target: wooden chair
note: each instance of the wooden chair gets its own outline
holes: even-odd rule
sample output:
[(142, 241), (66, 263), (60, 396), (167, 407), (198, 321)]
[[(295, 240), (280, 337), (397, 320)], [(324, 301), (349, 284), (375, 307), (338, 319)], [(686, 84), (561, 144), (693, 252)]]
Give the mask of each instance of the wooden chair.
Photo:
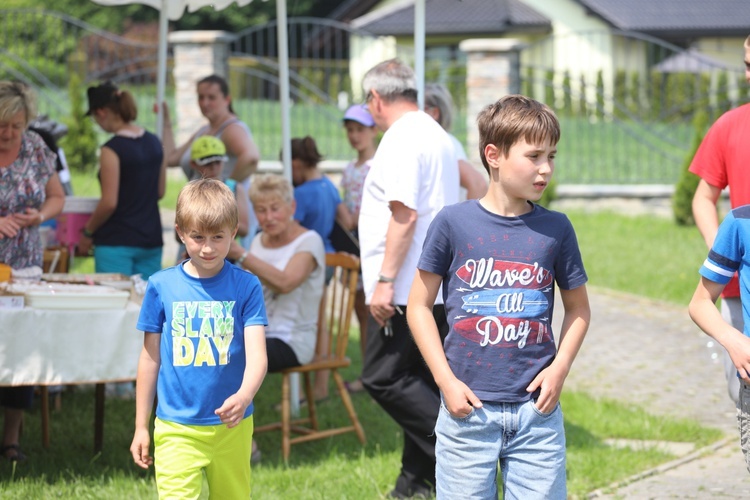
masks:
[[(319, 327), (326, 325), (329, 349), (327, 355), (313, 359), (310, 363), (280, 371), (282, 379), (281, 421), (257, 427), (254, 432), (282, 429), (282, 453), (284, 460), (288, 460), (292, 445), (354, 431), (363, 445), (366, 441), (364, 431), (359, 421), (349, 394), (339, 370), (350, 366), (350, 361), (346, 354), (349, 337), (350, 322), (354, 306), (359, 267), (359, 258), (345, 253), (327, 253), (326, 258), (326, 265), (334, 268), (334, 274), (324, 297), (324, 315), (319, 318)], [(326, 429), (319, 428), (311, 378), (314, 372), (330, 370), (338, 392), (352, 425)], [(308, 417), (291, 420), (291, 402), (290, 377), (296, 373), (303, 375), (308, 411)], [(292, 432), (299, 435), (292, 438)]]

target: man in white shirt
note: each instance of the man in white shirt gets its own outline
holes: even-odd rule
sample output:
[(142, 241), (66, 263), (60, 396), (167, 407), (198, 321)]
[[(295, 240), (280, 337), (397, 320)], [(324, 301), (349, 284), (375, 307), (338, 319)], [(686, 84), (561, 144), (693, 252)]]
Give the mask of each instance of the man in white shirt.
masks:
[[(406, 322), (406, 304), (428, 226), (441, 208), (457, 202), (459, 197), (459, 176), (454, 147), (449, 136), (436, 121), (418, 108), (416, 82), (413, 71), (398, 60), (388, 60), (370, 69), (362, 81), (368, 108), (378, 127), (385, 132), (372, 161), (372, 167), (365, 181), (359, 220), (363, 283), (371, 318), (368, 322), (367, 342), (362, 381), (367, 390), (404, 430), (404, 445), (401, 471), (390, 497), (405, 498), (422, 495), (429, 496), (434, 489), (435, 457), (433, 432), (440, 404), (439, 392), (414, 343)], [(433, 310), (443, 337), (447, 332), (445, 312), (441, 302)]]

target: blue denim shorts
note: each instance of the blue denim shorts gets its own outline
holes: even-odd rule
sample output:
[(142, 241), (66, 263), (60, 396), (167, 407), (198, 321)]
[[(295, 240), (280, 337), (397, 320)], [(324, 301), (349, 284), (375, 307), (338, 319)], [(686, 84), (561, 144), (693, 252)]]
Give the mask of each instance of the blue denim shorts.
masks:
[(436, 425), (436, 491), (438, 499), (472, 498), (497, 500), (498, 496), (497, 469), (499, 463), (502, 474), (504, 499), (545, 499), (565, 499), (567, 495), (566, 482), (566, 457), (562, 410), (559, 403), (550, 414), (542, 414), (532, 401), (517, 403), (483, 403), (483, 407), (474, 409), (468, 416), (461, 418), (453, 417), (442, 402)]

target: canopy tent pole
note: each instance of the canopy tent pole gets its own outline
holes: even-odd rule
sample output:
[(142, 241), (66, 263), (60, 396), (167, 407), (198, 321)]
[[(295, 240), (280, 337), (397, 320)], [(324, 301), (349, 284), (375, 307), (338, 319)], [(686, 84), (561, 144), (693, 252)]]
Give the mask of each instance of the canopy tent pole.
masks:
[(165, 96), (167, 65), (167, 57), (168, 59), (167, 49), (168, 11), (167, 0), (161, 0), (162, 2), (159, 14), (157, 67), (157, 98), (156, 135), (162, 140), (164, 117), (163, 107), (165, 100)]
[(414, 32), (415, 58), (414, 66), (418, 98), (418, 104), (420, 109), (424, 109), (425, 62), (425, 49), (426, 13), (425, 0), (415, 0)]
[(279, 64), (279, 81), (281, 112), (282, 138), (282, 163), (283, 175), (291, 182), (292, 178), (291, 163), (290, 92), (287, 20), (286, 2), (281, 0), (277, 0), (277, 37)]

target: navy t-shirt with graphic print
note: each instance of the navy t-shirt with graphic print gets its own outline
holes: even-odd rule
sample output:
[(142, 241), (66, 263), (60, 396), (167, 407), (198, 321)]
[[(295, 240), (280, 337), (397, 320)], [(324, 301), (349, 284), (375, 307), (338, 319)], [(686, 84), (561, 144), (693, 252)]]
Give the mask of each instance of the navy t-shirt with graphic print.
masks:
[(475, 199), (443, 208), (430, 225), (417, 268), (443, 276), (443, 292), (449, 327), (444, 347), (451, 370), (484, 402), (523, 402), (533, 397), (525, 389), (536, 375), (554, 360), (556, 349), (552, 329), (555, 283), (562, 289), (574, 289), (585, 284), (587, 279), (573, 227), (565, 215), (534, 205), (531, 211), (519, 217), (505, 217), (489, 212)]

